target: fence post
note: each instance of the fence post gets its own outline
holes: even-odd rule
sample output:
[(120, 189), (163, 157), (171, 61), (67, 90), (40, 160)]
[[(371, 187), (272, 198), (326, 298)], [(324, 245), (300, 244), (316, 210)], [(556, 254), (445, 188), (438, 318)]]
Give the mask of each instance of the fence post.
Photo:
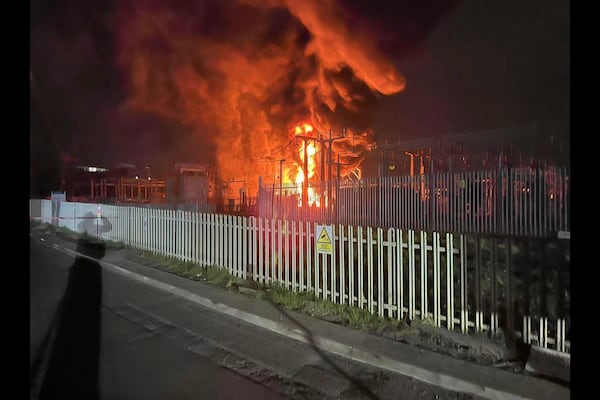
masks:
[(492, 267), (491, 288), (490, 315), (490, 330), (492, 335), (495, 335), (497, 332), (497, 296), (496, 292), (497, 278), (497, 245), (496, 238), (492, 236), (491, 241), (491, 259)]
[(434, 283), (434, 323), (436, 327), (441, 327), (441, 270), (440, 247), (440, 234), (437, 232), (433, 232), (432, 244), (433, 250), (433, 264), (434, 280), (433, 285)]
[(409, 318), (411, 321), (415, 319), (415, 299), (416, 295), (415, 290), (415, 257), (414, 250), (415, 252), (414, 234), (414, 230), (408, 230), (408, 275), (409, 283), (408, 281), (409, 291)]
[[(332, 242), (332, 249), (330, 258), (331, 262), (331, 281), (330, 279), (331, 301), (336, 303), (337, 286), (337, 276), (336, 271), (337, 267), (336, 258), (336, 247), (335, 245), (336, 243), (335, 226), (336, 225), (332, 224), (333, 237), (331, 238)], [(342, 240), (342, 238), (340, 233), (338, 229), (338, 236), (337, 238), (338, 242)], [(343, 257), (343, 254), (340, 254), (340, 257)]]
[(389, 228), (387, 231), (387, 283), (388, 297), (387, 295), (388, 308), (387, 317), (392, 319), (393, 315), (393, 309), (392, 309), (394, 298), (393, 291), (394, 273), (393, 262), (393, 250), (395, 243), (395, 232), (393, 228)]
[(355, 266), (354, 259), (354, 239), (353, 226), (348, 224), (348, 235), (347, 233), (348, 241), (348, 263), (349, 279), (348, 302), (348, 306), (354, 306), (354, 264)]
[(368, 301), (367, 301), (369, 312), (373, 313), (374, 311), (373, 296), (374, 298), (373, 288), (374, 290), (373, 267), (374, 262), (373, 257), (373, 232), (372, 227), (368, 226), (367, 229), (367, 285)]
[(306, 237), (305, 241), (306, 245), (306, 261), (307, 265), (306, 272), (306, 290), (308, 291), (312, 290), (313, 285), (312, 284), (312, 265), (313, 259), (312, 255), (313, 249), (316, 253), (316, 249), (311, 246), (311, 240), (310, 236), (313, 228), (312, 224), (308, 222), (305, 223), (306, 231)]
[(515, 331), (514, 326), (514, 307), (512, 297), (512, 275), (513, 271), (512, 266), (512, 241), (509, 236), (506, 240), (506, 258), (507, 262), (506, 289), (506, 330), (505, 334), (510, 335), (510, 337), (513, 337)]
[[(340, 281), (340, 300), (339, 304), (345, 304), (345, 298), (346, 294), (345, 285), (345, 264), (344, 260), (345, 256), (344, 247), (344, 227), (342, 224), (338, 224), (338, 229), (339, 235), (338, 233), (339, 240), (338, 244), (339, 248), (338, 252), (339, 256)], [(338, 184), (339, 186), (339, 179)]]
[(460, 256), (461, 278), (461, 329), (463, 334), (468, 334), (468, 298), (467, 296), (468, 292), (467, 281), (468, 283), (467, 267), (467, 263), (466, 244), (464, 234), (460, 234)]
[(358, 306), (361, 310), (364, 306), (364, 268), (363, 245), (363, 230), (360, 225), (357, 229), (357, 240), (358, 246), (357, 250), (358, 258), (358, 289), (357, 294), (358, 302)]
[(396, 255), (397, 259), (396, 275), (397, 277), (396, 281), (397, 289), (397, 305), (398, 309), (397, 318), (398, 320), (402, 319), (404, 310), (403, 291), (403, 231), (399, 229), (396, 229), (396, 247), (397, 251)]
[(475, 245), (475, 274), (474, 278), (475, 284), (475, 329), (476, 333), (481, 333), (483, 329), (483, 312), (481, 309), (481, 280), (480, 282), (481, 274), (480, 268), (481, 264), (481, 258), (480, 237), (476, 232), (475, 237), (476, 244)]
[(383, 275), (384, 270), (383, 265), (384, 260), (383, 255), (383, 228), (377, 228), (377, 288), (378, 292), (377, 301), (378, 315), (383, 318), (384, 306), (384, 289), (383, 284), (384, 280)]
[(446, 290), (447, 298), (447, 302), (446, 306), (447, 310), (447, 328), (452, 331), (454, 328), (454, 279), (453, 274), (454, 264), (453, 262), (454, 254), (453, 235), (450, 233), (446, 233), (446, 265), (447, 269), (446, 271), (447, 285)]
[(423, 320), (427, 318), (428, 314), (428, 283), (427, 252), (427, 232), (421, 230), (420, 247), (420, 261), (421, 265), (420, 272), (420, 279), (421, 302), (420, 306), (421, 318)]
[(132, 246), (132, 239), (131, 234), (132, 236), (131, 222), (132, 224), (131, 217), (131, 211), (132, 207), (128, 205), (127, 210), (127, 236), (126, 234), (127, 240), (127, 244), (130, 246)]

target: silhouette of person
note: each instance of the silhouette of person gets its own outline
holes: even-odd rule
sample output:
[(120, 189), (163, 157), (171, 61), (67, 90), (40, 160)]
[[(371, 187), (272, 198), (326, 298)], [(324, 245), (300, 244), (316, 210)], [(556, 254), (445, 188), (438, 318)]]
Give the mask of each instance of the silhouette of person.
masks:
[(90, 400), (99, 399), (98, 378), (98, 368), (100, 344), (102, 285), (102, 275), (99, 260), (105, 255), (105, 244), (82, 239), (78, 243), (77, 251), (87, 256), (77, 256), (69, 272), (67, 287), (57, 311), (54, 325), (49, 329), (55, 329), (55, 338), (38, 399), (83, 399)]

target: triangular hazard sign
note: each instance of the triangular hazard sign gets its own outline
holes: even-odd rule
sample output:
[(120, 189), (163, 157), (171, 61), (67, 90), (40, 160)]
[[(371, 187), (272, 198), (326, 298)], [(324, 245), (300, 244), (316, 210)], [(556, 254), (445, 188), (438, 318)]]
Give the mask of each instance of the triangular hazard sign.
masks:
[(327, 244), (331, 244), (331, 240), (328, 235), (327, 232), (326, 228), (323, 227), (317, 241), (319, 243)]

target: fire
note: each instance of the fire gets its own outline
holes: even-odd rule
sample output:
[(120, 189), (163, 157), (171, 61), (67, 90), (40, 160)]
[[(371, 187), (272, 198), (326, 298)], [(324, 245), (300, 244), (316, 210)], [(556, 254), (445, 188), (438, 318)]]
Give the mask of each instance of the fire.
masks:
[[(314, 141), (310, 141), (309, 138), (313, 137), (314, 127), (307, 123), (302, 123), (294, 127), (293, 131), (295, 136), (300, 136), (303, 140), (297, 150), (300, 163), (295, 168), (295, 177), (293, 178), (298, 196), (298, 204), (302, 207), (302, 196), (305, 183), (308, 187), (307, 202), (309, 206), (315, 206), (320, 207), (321, 202), (320, 197), (310, 185), (310, 181), (315, 177), (316, 162), (315, 157), (318, 151), (318, 148)], [(305, 182), (305, 165), (307, 170), (307, 181)]]
[[(343, 135), (339, 132), (334, 135), (329, 133), (329, 129), (317, 129), (312, 123), (301, 123), (290, 127), (290, 132), (296, 140), (296, 146), (291, 149), (292, 154), (285, 157), (295, 161), (285, 169), (283, 180), (287, 187), (287, 193), (298, 196), (298, 206), (305, 204), (318, 207), (322, 205), (326, 206), (331, 203), (330, 194), (327, 189), (329, 184), (334, 185), (336, 180), (347, 178), (360, 180), (361, 174), (360, 165), (373, 142), (373, 132), (364, 132), (360, 133), (350, 132)], [(305, 189), (307, 196), (302, 196)]]
[(313, 132), (314, 129), (312, 125), (305, 123), (298, 125), (294, 128), (294, 131), (295, 135), (306, 134)]
[[(171, 157), (198, 158), (216, 166), (222, 198), (238, 198), (240, 192), (233, 182), (242, 182), (246, 196), (257, 196), (261, 179), (281, 173), (278, 184), (286, 184), (286, 192), (306, 198), (304, 204), (333, 204), (320, 183), (344, 177), (360, 177), (360, 165), (374, 142), (373, 132), (368, 127), (381, 95), (393, 95), (404, 90), (407, 81), (395, 68), (394, 56), (384, 51), (376, 24), (356, 24), (363, 16), (351, 7), (342, 7), (343, 2), (335, 0), (239, 0), (203, 2), (183, 1), (186, 6), (170, 7), (163, 0), (118, 2), (115, 17), (117, 31), (116, 60), (124, 75), (126, 96), (119, 108), (121, 114), (135, 116), (149, 114), (181, 124), (172, 134), (181, 134), (183, 139), (173, 138), (173, 143), (184, 143), (171, 150)], [(328, 141), (330, 128), (336, 129), (336, 140)], [(347, 128), (347, 136), (341, 137), (341, 128)], [(287, 160), (284, 165), (277, 166), (277, 160)]]

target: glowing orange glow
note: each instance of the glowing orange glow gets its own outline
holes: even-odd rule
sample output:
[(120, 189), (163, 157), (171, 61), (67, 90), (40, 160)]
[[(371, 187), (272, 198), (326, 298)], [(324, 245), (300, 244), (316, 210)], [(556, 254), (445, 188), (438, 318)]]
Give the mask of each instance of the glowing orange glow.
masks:
[[(306, 162), (308, 173), (308, 184), (315, 175), (316, 162), (315, 157), (318, 151), (317, 146), (313, 141), (307, 141), (306, 146), (306, 155), (304, 154), (305, 148), (304, 143), (301, 143), (298, 151), (300, 163), (296, 168), (296, 174), (294, 180), (295, 183), (299, 201), (299, 206), (302, 206), (302, 200), (303, 187), (305, 179), (304, 169), (305, 161), (305, 156), (307, 157)], [(315, 205), (315, 206), (320, 207), (320, 196), (315, 191), (313, 187), (308, 186), (308, 193), (307, 197), (309, 206)], [(312, 125), (304, 123), (294, 127), (294, 134), (297, 135), (313, 133), (314, 129)]]
[[(360, 179), (360, 166), (374, 141), (373, 132), (363, 126), (360, 131), (352, 131), (352, 123), (368, 120), (377, 102), (375, 94), (390, 95), (403, 91), (406, 83), (390, 59), (376, 44), (374, 33), (366, 30), (357, 35), (350, 14), (341, 13), (334, 0), (230, 0), (225, 7), (216, 11), (231, 29), (215, 30), (185, 30), (182, 26), (194, 26), (199, 22), (189, 13), (181, 12), (161, 1), (139, 2), (120, 2), (115, 15), (118, 31), (117, 44), (117, 64), (124, 74), (127, 94), (118, 111), (126, 114), (148, 113), (173, 121), (181, 121), (186, 137), (194, 137), (193, 146), (198, 146), (199, 158), (213, 159), (220, 180), (242, 183), (247, 196), (257, 196), (260, 177), (268, 184), (283, 184), (287, 193), (301, 198), (303, 189), (310, 205), (332, 204), (320, 190), (309, 187), (330, 178)], [(263, 34), (273, 27), (269, 12), (277, 7), (286, 11), (293, 19), (272, 41)], [(255, 30), (237, 29), (236, 17), (249, 11), (258, 18), (256, 25), (265, 28)], [(331, 128), (340, 139), (321, 149), (323, 141), (317, 140), (317, 132), (329, 132)], [(238, 198), (240, 188), (232, 183), (220, 186), (222, 198)], [(305, 136), (300, 138), (288, 145), (293, 136)], [(278, 159), (285, 159), (285, 165), (277, 166)], [(347, 135), (342, 140), (341, 129), (345, 127)], [(280, 175), (279, 167), (282, 175), (269, 182), (266, 178)]]
[[(365, 132), (361, 133), (347, 132), (345, 137), (341, 137), (340, 133), (336, 133), (337, 138), (332, 142), (332, 151), (331, 155), (327, 146), (322, 150), (323, 141), (330, 137), (328, 132), (325, 136), (321, 133), (330, 131), (326, 126), (318, 129), (312, 123), (299, 123), (289, 127), (290, 134), (298, 138), (295, 146), (290, 147), (292, 154), (285, 157), (295, 161), (285, 167), (283, 181), (287, 186), (287, 193), (298, 197), (298, 205), (302, 207), (303, 191), (307, 188), (306, 200), (309, 206), (319, 207), (323, 206), (327, 207), (330, 201), (326, 192), (321, 192), (322, 188), (321, 184), (323, 178), (326, 182), (330, 173), (333, 180), (344, 178), (355, 180), (362, 180), (362, 175), (360, 165), (373, 143), (372, 132)], [(308, 176), (306, 183), (304, 167), (306, 167)], [(304, 153), (306, 144), (307, 155), (306, 164)], [(319, 171), (326, 175), (322, 177)], [(331, 165), (328, 163), (331, 156)]]
[(294, 128), (294, 134), (296, 135), (305, 134), (313, 132), (314, 129), (312, 125), (306, 123), (302, 123), (304, 124), (298, 125)]

